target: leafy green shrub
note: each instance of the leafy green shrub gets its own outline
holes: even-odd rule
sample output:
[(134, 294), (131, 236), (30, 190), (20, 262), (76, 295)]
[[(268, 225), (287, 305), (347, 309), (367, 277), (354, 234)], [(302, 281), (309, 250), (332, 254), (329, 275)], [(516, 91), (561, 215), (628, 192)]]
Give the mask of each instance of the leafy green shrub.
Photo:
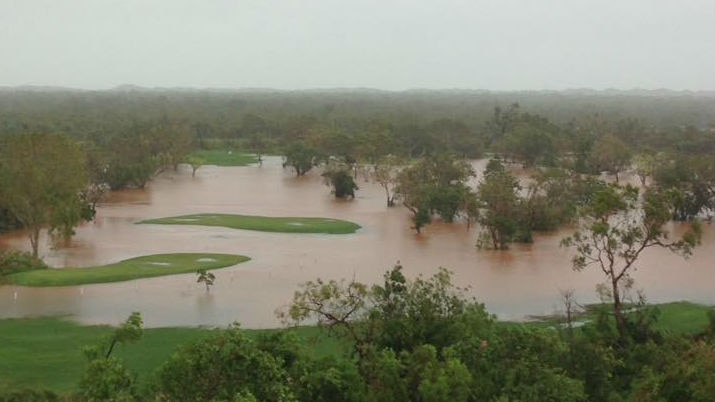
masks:
[(39, 258), (32, 256), (32, 253), (11, 250), (0, 252), (0, 276), (7, 275), (14, 273), (34, 270), (45, 269), (49, 268), (47, 264)]
[(174, 401), (188, 401), (231, 400), (234, 396), (241, 395), (237, 400), (251, 400), (246, 391), (260, 401), (290, 401), (295, 400), (290, 388), (288, 375), (281, 360), (267, 351), (260, 350), (252, 339), (235, 325), (226, 330), (217, 331), (212, 337), (195, 343), (182, 346), (158, 371), (155, 385), (157, 393), (167, 400)]
[(18, 391), (14, 391), (0, 396), (0, 402), (51, 402), (60, 401), (58, 395), (51, 391), (47, 390), (41, 390), (26, 389)]
[(136, 392), (136, 376), (125, 367), (120, 360), (112, 356), (105, 358), (97, 358), (90, 361), (84, 374), (79, 384), (79, 399), (85, 401), (131, 401), (135, 399)]

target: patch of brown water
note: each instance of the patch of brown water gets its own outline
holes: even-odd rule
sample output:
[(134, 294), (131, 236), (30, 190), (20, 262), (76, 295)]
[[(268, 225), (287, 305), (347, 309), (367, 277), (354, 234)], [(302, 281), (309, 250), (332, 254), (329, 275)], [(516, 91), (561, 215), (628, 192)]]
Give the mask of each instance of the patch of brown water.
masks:
[[(299, 178), (280, 168), (280, 158), (266, 158), (263, 167), (222, 168), (205, 166), (192, 179), (190, 171), (165, 172), (145, 189), (115, 192), (99, 207), (96, 221), (79, 227), (71, 246), (55, 250), (45, 247), (40, 252), (50, 264), (57, 267), (98, 265), (146, 254), (176, 252), (220, 252), (250, 255), (253, 261), (215, 272), (217, 281), (208, 295), (193, 273), (119, 283), (56, 288), (29, 288), (0, 285), (0, 317), (67, 314), (84, 323), (118, 323), (134, 311), (141, 311), (149, 327), (184, 325), (225, 325), (236, 320), (250, 328), (278, 326), (274, 311), (289, 302), (299, 283), (320, 277), (326, 279), (352, 279), (370, 283), (381, 281), (383, 273), (399, 260), (408, 276), (433, 274), (440, 265), (454, 271), (456, 285), (470, 288), (469, 293), (486, 304), (489, 310), (505, 318), (520, 318), (528, 314), (547, 314), (559, 308), (559, 289), (574, 288), (581, 302), (596, 301), (594, 286), (604, 278), (597, 268), (578, 273), (570, 270), (570, 251), (557, 245), (568, 231), (536, 236), (534, 244), (516, 245), (509, 251), (482, 251), (475, 249), (476, 232), (462, 224), (433, 223), (419, 236), (409, 228), (409, 213), (403, 207), (387, 208), (381, 187), (360, 180), (356, 201), (335, 201), (316, 173)], [(656, 249), (648, 251), (635, 275), (636, 287), (643, 288), (651, 301), (682, 300), (715, 303), (715, 244), (712, 226), (706, 225), (703, 244), (688, 261)], [(268, 233), (195, 226), (136, 225), (138, 220), (199, 212), (235, 213), (274, 216), (316, 216), (352, 220), (364, 228), (352, 235), (324, 235)], [(23, 234), (15, 233), (0, 237), (0, 245), (27, 249), (28, 243)]]

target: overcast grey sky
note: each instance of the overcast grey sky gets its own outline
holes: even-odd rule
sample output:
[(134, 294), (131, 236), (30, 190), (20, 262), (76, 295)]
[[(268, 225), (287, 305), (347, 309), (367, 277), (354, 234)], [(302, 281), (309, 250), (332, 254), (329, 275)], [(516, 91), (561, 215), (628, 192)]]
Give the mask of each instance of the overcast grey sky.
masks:
[(574, 89), (578, 87), (715, 90), (715, 0), (531, 0), (402, 0), (118, 0), (0, 0), (0, 86), (45, 85), (100, 89), (121, 85), (241, 88), (260, 87), (284, 89), (362, 87), (396, 90), (415, 88), (457, 88), (501, 90)]

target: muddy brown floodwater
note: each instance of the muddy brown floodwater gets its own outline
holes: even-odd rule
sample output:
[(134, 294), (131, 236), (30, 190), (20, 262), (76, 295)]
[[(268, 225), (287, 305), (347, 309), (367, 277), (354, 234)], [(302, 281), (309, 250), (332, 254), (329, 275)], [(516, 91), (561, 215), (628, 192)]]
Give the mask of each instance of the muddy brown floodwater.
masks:
[[(205, 166), (193, 178), (187, 169), (161, 174), (146, 189), (115, 192), (98, 209), (96, 221), (79, 227), (70, 246), (52, 250), (45, 242), (40, 254), (54, 267), (100, 265), (147, 254), (178, 252), (217, 252), (249, 255), (252, 261), (216, 271), (216, 282), (208, 295), (193, 273), (118, 283), (49, 288), (0, 286), (0, 318), (63, 314), (83, 323), (119, 323), (135, 310), (141, 312), (147, 327), (213, 325), (224, 326), (237, 320), (246, 328), (279, 327), (274, 311), (288, 303), (300, 283), (315, 279), (351, 279), (374, 284), (399, 260), (408, 276), (435, 274), (440, 265), (454, 272), (454, 282), (487, 306), (488, 310), (505, 319), (519, 319), (530, 314), (548, 314), (560, 309), (559, 291), (573, 288), (580, 303), (597, 301), (595, 286), (605, 278), (596, 267), (579, 273), (570, 269), (570, 250), (559, 247), (560, 239), (571, 232), (567, 230), (536, 236), (532, 245), (516, 245), (507, 251), (484, 251), (475, 249), (476, 232), (462, 224), (433, 223), (419, 236), (410, 229), (408, 210), (402, 207), (386, 208), (383, 189), (361, 179), (355, 201), (336, 201), (315, 171), (300, 179), (280, 166), (280, 158), (267, 158), (263, 166), (224, 168)], [(705, 225), (703, 244), (688, 261), (657, 248), (645, 253), (634, 276), (637, 288), (643, 289), (651, 302), (687, 300), (715, 305), (715, 242), (712, 225)], [(326, 235), (269, 233), (209, 227), (135, 224), (138, 220), (202, 212), (232, 213), (275, 216), (316, 216), (351, 220), (363, 226), (355, 235)], [(23, 232), (0, 236), (0, 247), (28, 249), (29, 243)], [(671, 225), (675, 233), (684, 228)]]

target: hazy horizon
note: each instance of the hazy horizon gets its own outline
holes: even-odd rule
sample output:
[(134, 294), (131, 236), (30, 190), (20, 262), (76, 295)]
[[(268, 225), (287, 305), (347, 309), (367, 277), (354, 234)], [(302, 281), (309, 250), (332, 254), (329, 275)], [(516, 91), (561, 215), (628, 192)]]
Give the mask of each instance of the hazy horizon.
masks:
[(348, 3), (327, 0), (266, 2), (260, 0), (228, 1), (108, 0), (22, 1), (0, 0), (0, 87), (34, 86), (107, 91), (126, 84), (147, 88), (309, 90), (333, 89), (420, 90), (554, 91), (584, 89), (715, 91), (715, 2), (710, 0), (672, 1), (632, 0), (626, 2), (586, 0), (519, 1), (453, 0), (439, 2), (366, 0)]

